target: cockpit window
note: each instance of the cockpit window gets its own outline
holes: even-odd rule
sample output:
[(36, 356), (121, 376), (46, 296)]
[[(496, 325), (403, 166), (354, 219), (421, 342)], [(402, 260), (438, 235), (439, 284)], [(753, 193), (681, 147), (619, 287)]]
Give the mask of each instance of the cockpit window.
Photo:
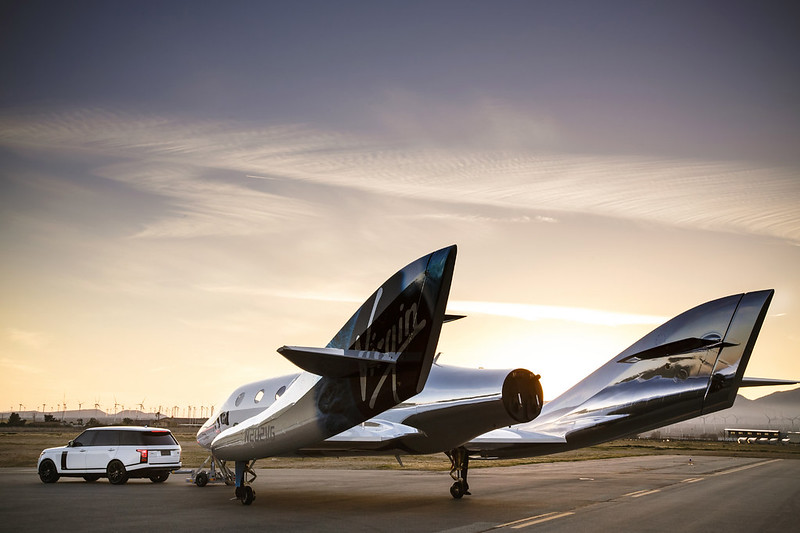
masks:
[(259, 403), (263, 397), (264, 395), (264, 389), (260, 389), (256, 394), (254, 398), (254, 403)]
[(241, 392), (237, 397), (235, 401), (235, 406), (237, 406), (238, 407), (241, 403), (245, 395), (245, 392)]
[(286, 386), (282, 386), (276, 391), (275, 396), (275, 398), (276, 400), (282, 396), (286, 390)]

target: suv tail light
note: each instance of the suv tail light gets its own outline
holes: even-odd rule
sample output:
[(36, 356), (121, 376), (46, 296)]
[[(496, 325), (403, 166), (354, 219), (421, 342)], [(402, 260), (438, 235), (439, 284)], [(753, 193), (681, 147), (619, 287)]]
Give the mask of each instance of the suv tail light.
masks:
[(139, 452), (140, 456), (140, 463), (147, 463), (148, 461), (148, 455), (149, 453), (147, 449), (138, 449), (135, 451)]

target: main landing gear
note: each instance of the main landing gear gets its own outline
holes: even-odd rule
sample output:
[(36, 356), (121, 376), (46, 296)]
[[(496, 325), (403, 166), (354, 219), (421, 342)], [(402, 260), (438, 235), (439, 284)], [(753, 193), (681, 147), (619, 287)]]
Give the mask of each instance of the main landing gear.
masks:
[[(252, 467), (255, 462), (255, 459), (249, 462), (245, 461), (235, 461), (235, 482), (236, 486), (235, 493), (235, 499), (238, 499), (244, 505), (250, 505), (255, 499), (255, 492), (250, 485), (257, 477)], [(246, 479), (246, 474), (251, 475), (250, 479)]]
[(445, 452), (451, 463), (451, 469), (450, 474), (455, 482), (450, 488), (450, 493), (454, 499), (459, 499), (466, 495), (470, 495), (469, 486), (467, 482), (467, 478), (469, 462), (469, 456), (467, 451), (464, 446)]

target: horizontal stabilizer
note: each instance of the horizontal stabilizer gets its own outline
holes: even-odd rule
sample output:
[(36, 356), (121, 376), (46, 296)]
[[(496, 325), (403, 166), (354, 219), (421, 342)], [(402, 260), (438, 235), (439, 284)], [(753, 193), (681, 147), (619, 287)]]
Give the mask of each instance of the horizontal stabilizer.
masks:
[(398, 423), (377, 419), (373, 419), (353, 427), (345, 431), (326, 440), (327, 442), (368, 443), (384, 442), (401, 438), (413, 436), (424, 436), (424, 433), (413, 427)]
[(359, 350), (346, 350), (334, 348), (323, 348), (288, 346), (284, 346), (276, 350), (282, 355), (299, 367), (304, 370), (317, 375), (336, 378), (357, 375), (365, 363), (370, 366), (395, 365), (400, 354), (399, 352), (386, 352)]
[(454, 321), (459, 320), (463, 318), (466, 318), (466, 315), (445, 314), (443, 319), (443, 323), (453, 322)]
[(752, 378), (744, 377), (741, 382), (740, 387), (774, 386), (781, 386), (798, 384), (800, 381), (792, 380), (788, 380), (765, 378)]
[(702, 338), (690, 337), (659, 345), (627, 356), (619, 361), (621, 363), (627, 363), (658, 358), (687, 353), (693, 351), (733, 346), (733, 344), (721, 342), (719, 338), (712, 338), (708, 339)]

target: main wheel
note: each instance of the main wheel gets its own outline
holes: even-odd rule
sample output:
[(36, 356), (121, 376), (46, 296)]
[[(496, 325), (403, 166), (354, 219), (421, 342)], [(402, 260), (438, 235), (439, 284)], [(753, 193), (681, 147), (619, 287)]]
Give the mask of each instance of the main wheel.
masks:
[(199, 487), (203, 487), (208, 483), (209, 479), (207, 473), (204, 471), (200, 471), (195, 477), (195, 484)]
[(169, 472), (160, 472), (152, 475), (148, 478), (154, 483), (162, 483), (167, 480), (170, 474)]
[(123, 464), (118, 460), (112, 460), (107, 467), (107, 476), (111, 484), (118, 485), (125, 484), (128, 480), (128, 474)]
[(250, 505), (254, 501), (255, 497), (255, 493), (250, 485), (239, 487), (236, 488), (236, 495), (243, 505)]
[(88, 482), (94, 482), (98, 480), (101, 476), (100, 474), (87, 474), (83, 476), (83, 479)]
[(38, 470), (38, 474), (40, 478), (43, 483), (53, 483), (57, 482), (60, 476), (54, 463), (50, 460), (46, 458), (39, 466)]
[(466, 493), (466, 488), (462, 482), (456, 481), (450, 488), (451, 496), (455, 499), (459, 499), (463, 497)]

